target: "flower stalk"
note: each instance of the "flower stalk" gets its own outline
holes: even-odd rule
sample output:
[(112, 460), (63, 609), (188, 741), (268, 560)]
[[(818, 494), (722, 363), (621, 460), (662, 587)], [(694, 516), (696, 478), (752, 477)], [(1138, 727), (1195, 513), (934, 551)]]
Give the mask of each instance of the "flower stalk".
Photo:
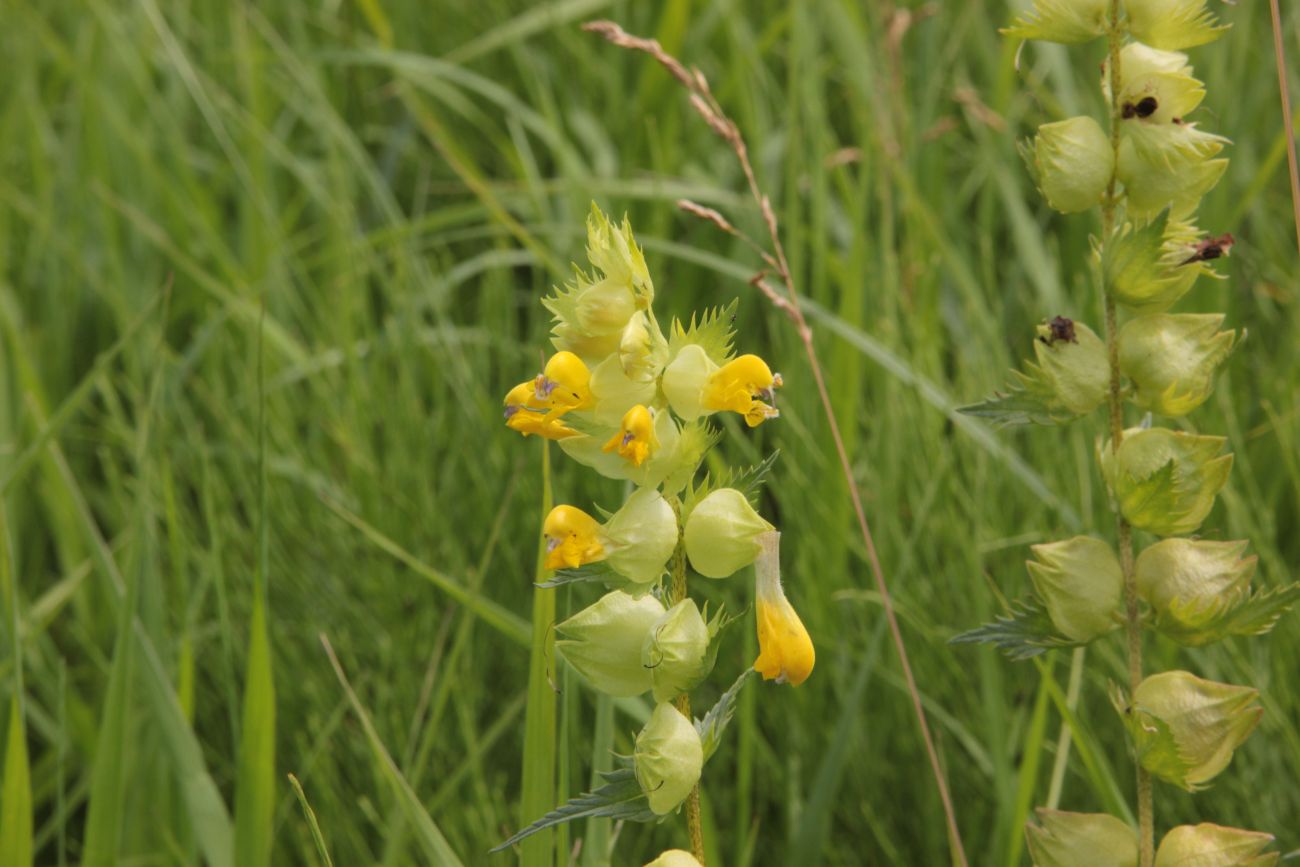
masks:
[[(1142, 623), (1136, 578), (1132, 528), (1122, 512), (1117, 512), (1117, 538), (1124, 589), (1125, 630), (1130, 693), (1135, 693), (1142, 680)], [(1109, 374), (1108, 408), (1110, 435), (1116, 449), (1122, 443), (1124, 426), (1117, 303), (1103, 280), (1102, 288)], [(1108, 12), (1108, 65), (1110, 100), (1110, 139), (1114, 166), (1118, 166), (1123, 114), (1121, 86), (1123, 30), (1120, 21), (1120, 0), (1111, 0)], [(1154, 863), (1154, 801), (1151, 775), (1141, 762), (1136, 762), (1136, 789), (1140, 867), (1151, 867)], [(1116, 194), (1117, 170), (1112, 168), (1102, 208), (1102, 246), (1114, 234), (1118, 204)]]

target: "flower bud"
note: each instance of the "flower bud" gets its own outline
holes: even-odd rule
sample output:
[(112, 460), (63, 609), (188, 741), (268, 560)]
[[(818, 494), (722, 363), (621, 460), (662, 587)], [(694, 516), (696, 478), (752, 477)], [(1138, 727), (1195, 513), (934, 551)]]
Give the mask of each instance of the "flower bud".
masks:
[(641, 487), (631, 495), (625, 503), (609, 520), (604, 529), (605, 546), (609, 565), (620, 574), (636, 583), (647, 583), (659, 579), (677, 544), (678, 538), (677, 518), (671, 507), (657, 490)]
[(756, 512), (741, 492), (731, 488), (721, 488), (710, 493), (693, 508), (687, 519), (684, 530), (685, 547), (692, 567), (701, 575), (712, 578), (725, 578), (754, 561), (761, 549), (758, 537), (774, 528)]
[(638, 311), (628, 322), (622, 333), (619, 346), (620, 363), (627, 377), (634, 382), (653, 383), (663, 370), (668, 355), (668, 345), (657, 323), (648, 311)]
[(1171, 538), (1157, 543), (1143, 550), (1136, 560), (1135, 573), (1138, 592), (1156, 611), (1163, 622), (1168, 622), (1180, 632), (1190, 634), (1204, 629), (1246, 597), (1256, 568), (1257, 558), (1253, 556), (1242, 558), (1248, 542), (1222, 542)]
[(1070, 44), (1087, 42), (1106, 33), (1109, 0), (1072, 0), (1065, 2), (1050, 0), (1035, 0), (1033, 8), (1019, 17), (1012, 25), (1000, 32), (1013, 37)]
[(598, 279), (579, 271), (573, 281), (542, 301), (556, 319), (553, 341), (557, 348), (570, 351), (593, 362), (619, 351), (626, 327), (636, 312), (648, 308), (653, 299), (653, 286), (640, 249), (636, 245), (627, 220), (618, 230), (594, 204), (588, 220), (588, 260), (602, 277)]
[(1123, 578), (1120, 565), (1110, 545), (1100, 540), (1084, 536), (1077, 536), (1068, 540), (1031, 546), (1038, 561), (1028, 561), (1027, 566), (1036, 592), (1046, 608), (1053, 623), (1062, 635), (1074, 641), (1087, 642), (1113, 629), (1118, 624), (1115, 616), (1120, 607), (1123, 591)]
[(1273, 835), (1205, 823), (1193, 826), (1185, 825), (1172, 828), (1161, 842), (1155, 858), (1154, 867), (1269, 867), (1278, 861), (1279, 853), (1260, 854), (1274, 839)]
[(1062, 339), (1053, 334), (1051, 323), (1039, 327), (1039, 339), (1034, 342), (1034, 349), (1039, 368), (1053, 396), (1053, 402), (1076, 415), (1086, 414), (1096, 408), (1107, 397), (1109, 385), (1109, 371), (1106, 345), (1086, 324), (1059, 318), (1053, 322), (1066, 321), (1072, 330), (1072, 336)]
[(1101, 447), (1099, 456), (1103, 473), (1122, 514), (1134, 527), (1162, 536), (1187, 535), (1199, 527), (1213, 506), (1215, 498), (1227, 481), (1233, 461), (1232, 455), (1219, 455), (1226, 441), (1223, 437), (1201, 436), (1160, 428), (1127, 430), (1116, 454), (1109, 442)]
[(642, 665), (641, 646), (664, 611), (664, 606), (651, 594), (636, 598), (621, 591), (613, 591), (556, 626), (556, 649), (595, 689), (615, 697), (631, 697), (640, 695), (652, 687), (652, 674)]
[(667, 850), (653, 861), (645, 865), (645, 867), (700, 867), (699, 861), (691, 854), (679, 849)]
[(1159, 49), (1174, 50), (1198, 46), (1215, 40), (1228, 27), (1216, 25), (1215, 18), (1206, 8), (1205, 0), (1124, 0), (1129, 32), (1137, 40)]
[(1236, 332), (1218, 330), (1224, 319), (1223, 314), (1157, 314), (1133, 319), (1120, 331), (1120, 369), (1135, 384), (1134, 403), (1162, 416), (1183, 416), (1202, 404), (1211, 394), (1215, 369), (1233, 350)]
[(671, 704), (664, 702), (656, 706), (649, 720), (636, 737), (634, 749), (634, 767), (636, 778), (642, 790), (647, 796), (650, 808), (656, 815), (663, 815), (673, 811), (682, 803), (700, 778), (703, 762), (703, 747), (698, 733), (692, 722)]
[(659, 702), (670, 701), (680, 693), (688, 692), (704, 680), (712, 666), (709, 656), (710, 631), (693, 599), (686, 598), (676, 604), (659, 618), (646, 636), (642, 646), (641, 661), (644, 668), (651, 673), (655, 700)]
[(1143, 765), (1155, 775), (1191, 791), (1201, 788), (1226, 767), (1234, 751), (1258, 725), (1263, 709), (1255, 703), (1258, 693), (1256, 689), (1219, 683), (1199, 678), (1185, 671), (1172, 671), (1151, 675), (1139, 685), (1133, 696), (1130, 729), (1135, 737), (1137, 753)]
[(1099, 204), (1109, 184), (1114, 165), (1114, 153), (1109, 138), (1092, 117), (1081, 116), (1040, 126), (1034, 141), (1034, 163), (1038, 184), (1051, 207), (1064, 213), (1083, 211)]
[(781, 582), (779, 560), (779, 532), (774, 530), (760, 535), (761, 552), (755, 563), (756, 605), (756, 623), (760, 652), (753, 667), (765, 679), (798, 686), (808, 678), (815, 664), (815, 650), (806, 628), (785, 595)]
[(1027, 823), (1026, 828), (1026, 839), (1033, 864), (1037, 867), (1138, 867), (1137, 837), (1133, 829), (1116, 817), (1105, 814), (1085, 814), (1039, 808), (1035, 811), (1038, 824)]

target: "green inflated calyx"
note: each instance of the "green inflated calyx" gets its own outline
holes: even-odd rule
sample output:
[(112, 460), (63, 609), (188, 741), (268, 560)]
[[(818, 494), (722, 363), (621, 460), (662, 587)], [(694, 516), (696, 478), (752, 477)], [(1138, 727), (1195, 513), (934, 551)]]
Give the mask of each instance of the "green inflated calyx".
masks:
[(1114, 167), (1114, 153), (1109, 138), (1096, 121), (1089, 117), (1081, 116), (1040, 126), (1033, 142), (1033, 166), (1039, 187), (1052, 208), (1065, 213), (1085, 211), (1099, 204), (1107, 189)]
[(1032, 822), (1026, 824), (1026, 839), (1034, 867), (1138, 867), (1137, 839), (1133, 829), (1120, 820), (1110, 815), (1077, 813), (1039, 808), (1035, 812), (1036, 823)]
[(1260, 853), (1275, 839), (1269, 834), (1221, 826), (1209, 823), (1203, 823), (1193, 826), (1185, 825), (1172, 828), (1162, 840), (1153, 867), (1269, 867), (1279, 861), (1279, 853)]
[(556, 626), (556, 649), (595, 689), (615, 697), (631, 697), (643, 694), (654, 686), (652, 674), (642, 663), (642, 646), (655, 625), (664, 614), (664, 606), (650, 594), (638, 599), (621, 591), (614, 591)]
[(1201, 789), (1227, 766), (1235, 750), (1258, 725), (1263, 709), (1255, 703), (1259, 691), (1252, 688), (1219, 683), (1200, 678), (1185, 671), (1170, 671), (1148, 676), (1133, 694), (1126, 718), (1139, 759), (1152, 774), (1189, 791)]
[(1236, 339), (1235, 331), (1219, 331), (1225, 317), (1221, 314), (1156, 314), (1132, 319), (1120, 332), (1120, 369), (1134, 384), (1133, 400), (1139, 406), (1160, 415), (1179, 416), (1187, 414), (1207, 400), (1213, 390), (1213, 379), (1218, 367), (1232, 352)]
[(761, 550), (759, 537), (775, 528), (756, 512), (742, 493), (734, 488), (721, 488), (708, 494), (691, 511), (684, 528), (684, 541), (691, 566), (701, 575), (712, 578), (724, 578), (754, 562)]
[(672, 812), (681, 804), (700, 778), (703, 762), (703, 748), (698, 732), (690, 720), (671, 704), (664, 702), (656, 706), (649, 720), (636, 737), (634, 751), (635, 776), (653, 812), (662, 815)]
[(1223, 437), (1201, 436), (1160, 428), (1127, 430), (1118, 451), (1107, 442), (1099, 452), (1103, 473), (1122, 514), (1135, 527), (1163, 536), (1184, 535), (1195, 531), (1207, 517), (1218, 493), (1226, 483), (1232, 466), (1232, 455), (1220, 455), (1226, 441)]
[(657, 620), (643, 642), (641, 657), (642, 664), (651, 674), (655, 700), (661, 702), (668, 701), (681, 693), (688, 692), (700, 683), (708, 675), (711, 664), (709, 650), (710, 638), (709, 629), (694, 600), (687, 598), (677, 603)]
[(1079, 536), (1068, 540), (1033, 546), (1032, 550), (1038, 559), (1029, 561), (1027, 565), (1036, 593), (1048, 611), (1054, 626), (1066, 637), (1076, 642), (1087, 642), (1115, 628), (1118, 624), (1117, 615), (1122, 601), (1123, 578), (1119, 562), (1109, 544), (1087, 536)]

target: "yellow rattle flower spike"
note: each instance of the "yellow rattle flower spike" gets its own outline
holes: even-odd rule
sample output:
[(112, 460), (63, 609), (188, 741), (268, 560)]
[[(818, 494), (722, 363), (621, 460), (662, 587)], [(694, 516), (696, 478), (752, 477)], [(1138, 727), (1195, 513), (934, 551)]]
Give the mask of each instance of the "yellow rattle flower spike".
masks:
[(655, 431), (655, 415), (647, 406), (637, 404), (624, 414), (619, 431), (612, 436), (601, 449), (606, 453), (615, 451), (634, 466), (639, 468), (659, 447), (659, 441)]
[(546, 569), (574, 568), (604, 559), (605, 551), (600, 539), (601, 525), (590, 515), (578, 508), (567, 505), (560, 505), (553, 508), (544, 522), (543, 531), (546, 541), (548, 554), (545, 563)]
[(758, 537), (762, 550), (755, 562), (756, 590), (756, 619), (760, 652), (753, 668), (766, 679), (797, 686), (807, 679), (815, 665), (815, 651), (809, 635), (800, 618), (785, 596), (780, 579), (779, 554), (780, 532), (773, 530)]
[(732, 411), (743, 415), (749, 427), (756, 427), (764, 421), (779, 416), (779, 410), (770, 404), (756, 398), (774, 402), (774, 391), (783, 385), (780, 374), (773, 374), (767, 364), (757, 355), (747, 354), (736, 358), (721, 367), (710, 376), (703, 393), (703, 405), (709, 409), (716, 411)]

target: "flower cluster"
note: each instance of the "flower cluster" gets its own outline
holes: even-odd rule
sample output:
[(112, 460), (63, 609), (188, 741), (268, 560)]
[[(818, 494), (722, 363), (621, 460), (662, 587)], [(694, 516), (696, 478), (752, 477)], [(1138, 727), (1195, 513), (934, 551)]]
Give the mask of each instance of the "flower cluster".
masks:
[[(720, 630), (729, 622), (720, 610), (710, 617), (686, 593), (687, 563), (700, 576), (722, 580), (754, 563), (756, 578), (756, 614), (760, 653), (753, 667), (765, 678), (798, 685), (812, 672), (814, 653), (809, 635), (783, 592), (779, 570), (779, 532), (752, 507), (739, 474), (695, 482), (703, 458), (720, 436), (709, 418), (718, 413), (736, 413), (752, 428), (779, 416), (775, 398), (783, 380), (757, 354), (734, 355), (729, 311), (713, 310), (687, 324), (674, 320), (666, 336), (653, 310), (654, 284), (627, 220), (617, 227), (594, 205), (587, 224), (590, 273), (578, 270), (573, 280), (543, 301), (554, 318), (552, 341), (556, 350), (540, 373), (512, 388), (505, 397), (505, 425), (521, 434), (554, 440), (569, 457), (604, 476), (629, 482), (631, 492), (617, 511), (596, 516), (574, 505), (557, 505), (545, 519), (546, 567), (558, 571), (554, 582), (598, 581), (610, 592), (555, 626), (557, 652), (595, 689), (616, 697), (654, 696), (654, 710), (634, 741), (633, 770), (653, 817), (674, 813), (696, 786), (707, 756), (704, 723), (690, 719), (686, 696), (709, 675), (715, 661)], [(676, 851), (663, 854), (655, 864), (691, 864), (691, 856)]]
[[(1200, 864), (1249, 865), (1274, 863), (1278, 855), (1261, 855), (1269, 835), (1209, 825), (1176, 827), (1154, 848), (1148, 775), (1194, 792), (1222, 771), (1261, 718), (1256, 689), (1205, 680), (1183, 670), (1139, 676), (1142, 628), (1151, 627), (1186, 645), (1200, 645), (1232, 635), (1264, 633), (1300, 594), (1300, 584), (1251, 595), (1255, 557), (1242, 558), (1247, 542), (1211, 542), (1193, 537), (1210, 513), (1233, 465), (1222, 438), (1151, 425), (1151, 416), (1184, 417), (1209, 399), (1217, 369), (1238, 342), (1236, 332), (1222, 330), (1224, 315), (1168, 312), (1232, 245), (1231, 235), (1203, 236), (1194, 223), (1200, 200), (1225, 174), (1224, 137), (1201, 130), (1191, 117), (1207, 93), (1181, 50), (1210, 42), (1223, 31), (1201, 0), (1039, 0), (1005, 32), (1015, 37), (1075, 44), (1106, 36), (1111, 50), (1102, 71), (1101, 92), (1110, 107), (1109, 130), (1091, 116), (1045, 123), (1022, 152), (1048, 205), (1064, 213), (1102, 209), (1102, 233), (1093, 243), (1107, 310), (1105, 340), (1081, 323), (1058, 317), (1038, 331), (1034, 363), (1014, 375), (1010, 391), (967, 410), (1005, 422), (1067, 422), (1110, 404), (1110, 436), (1099, 441), (1096, 454), (1118, 518), (1119, 554), (1109, 542), (1086, 536), (1035, 546), (1029, 569), (1035, 596), (1007, 618), (958, 638), (964, 641), (993, 641), (1022, 657), (1049, 647), (1085, 644), (1126, 626), (1134, 675), (1128, 692), (1115, 687), (1112, 698), (1130, 734), (1139, 769), (1139, 831), (1110, 816), (1043, 811), (1027, 831), (1030, 850), (1037, 867)], [(1125, 401), (1148, 414), (1141, 426), (1123, 429)], [(1134, 557), (1133, 530), (1161, 537)]]

